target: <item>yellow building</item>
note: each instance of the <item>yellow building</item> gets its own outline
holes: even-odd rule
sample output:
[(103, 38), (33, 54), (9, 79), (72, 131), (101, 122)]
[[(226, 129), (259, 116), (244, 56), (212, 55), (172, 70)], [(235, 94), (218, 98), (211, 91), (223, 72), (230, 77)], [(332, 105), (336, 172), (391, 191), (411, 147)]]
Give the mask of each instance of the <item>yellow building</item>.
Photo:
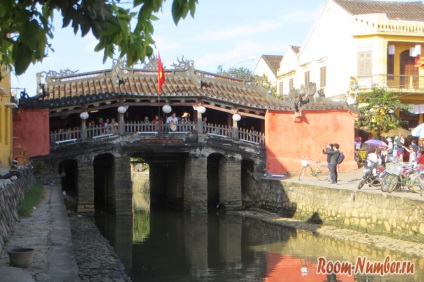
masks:
[(12, 109), (16, 107), (16, 104), (12, 100), (11, 89), (10, 74), (2, 70), (0, 77), (0, 167), (10, 167), (12, 159), (13, 153), (12, 132), (13, 134), (12, 117)]
[(277, 94), (289, 94), (292, 88), (298, 89), (303, 85), (307, 86), (311, 82), (316, 83), (317, 89), (322, 89), (327, 97), (333, 100), (345, 100), (349, 103), (355, 103), (355, 93), (371, 91), (373, 86), (381, 87), (398, 94), (402, 103), (411, 105), (416, 116), (408, 117), (411, 127), (423, 122), (424, 104), (424, 4), (418, 1), (404, 2), (353, 0), (326, 0), (324, 6), (303, 45), (299, 47), (290, 46), (281, 61), (277, 74)]

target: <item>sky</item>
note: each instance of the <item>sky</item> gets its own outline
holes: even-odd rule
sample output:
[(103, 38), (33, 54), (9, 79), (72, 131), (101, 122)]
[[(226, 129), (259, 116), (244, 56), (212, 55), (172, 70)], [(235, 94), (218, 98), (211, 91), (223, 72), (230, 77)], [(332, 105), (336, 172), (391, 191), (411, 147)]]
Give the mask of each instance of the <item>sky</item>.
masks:
[[(155, 56), (159, 50), (165, 69), (173, 69), (172, 65), (182, 59), (194, 61), (194, 65), (196, 69), (215, 73), (220, 65), (226, 70), (233, 67), (244, 67), (253, 71), (262, 55), (284, 55), (289, 45), (302, 46), (326, 1), (327, 0), (266, 0), (262, 1), (254, 0), (199, 0), (194, 19), (189, 15), (176, 26), (172, 20), (171, 11), (172, 0), (167, 0), (158, 15), (159, 20), (154, 22), (154, 32), (153, 37), (156, 42)], [(97, 42), (90, 33), (82, 39), (79, 32), (76, 36), (70, 28), (61, 29), (61, 18), (57, 16), (54, 22), (54, 39), (50, 41), (55, 52), (50, 51), (42, 63), (31, 65), (24, 74), (18, 77), (12, 75), (12, 92), (19, 93), (24, 87), (29, 96), (36, 96), (36, 73), (52, 71), (60, 72), (67, 69), (81, 73), (112, 68), (112, 63), (110, 59), (103, 65), (103, 52), (94, 52)], [(143, 66), (136, 64), (135, 68)]]

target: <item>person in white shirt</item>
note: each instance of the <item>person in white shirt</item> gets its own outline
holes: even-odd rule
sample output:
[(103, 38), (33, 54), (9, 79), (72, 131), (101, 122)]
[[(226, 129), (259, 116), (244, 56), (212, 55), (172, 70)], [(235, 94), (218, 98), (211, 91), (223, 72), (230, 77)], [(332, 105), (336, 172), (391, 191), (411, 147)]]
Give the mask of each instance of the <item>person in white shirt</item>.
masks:
[(169, 124), (174, 123), (176, 126), (178, 123), (178, 118), (176, 117), (176, 113), (174, 113), (176, 112), (172, 113), (172, 115), (168, 117), (166, 123)]
[(171, 131), (175, 131), (177, 130), (178, 118), (176, 117), (176, 113), (174, 113), (176, 112), (172, 113), (172, 115), (167, 118), (166, 123), (169, 124), (169, 128)]

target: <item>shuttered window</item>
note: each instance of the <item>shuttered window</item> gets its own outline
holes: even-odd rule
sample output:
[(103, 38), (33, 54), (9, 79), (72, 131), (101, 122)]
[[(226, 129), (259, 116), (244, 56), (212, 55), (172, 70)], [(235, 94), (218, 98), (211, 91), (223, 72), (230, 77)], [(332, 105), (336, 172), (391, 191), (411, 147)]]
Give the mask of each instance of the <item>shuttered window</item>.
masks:
[(326, 67), (324, 66), (320, 68), (320, 88), (322, 88), (326, 86)]
[(372, 52), (359, 52), (358, 55), (358, 76), (361, 77), (370, 77), (372, 74)]

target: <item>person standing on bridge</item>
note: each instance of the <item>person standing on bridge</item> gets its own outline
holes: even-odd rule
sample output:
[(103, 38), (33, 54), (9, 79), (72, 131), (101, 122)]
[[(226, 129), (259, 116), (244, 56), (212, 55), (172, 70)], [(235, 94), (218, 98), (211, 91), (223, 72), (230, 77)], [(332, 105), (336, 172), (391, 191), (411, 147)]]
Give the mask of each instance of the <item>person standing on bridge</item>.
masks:
[(160, 117), (157, 115), (154, 116), (156, 117), (152, 120), (152, 124), (154, 124), (154, 131), (161, 131), (162, 129), (162, 120), (158, 118)]
[(174, 111), (171, 116), (168, 117), (166, 123), (170, 125), (170, 127), (169, 127), (172, 131), (176, 131), (178, 122), (178, 117), (177, 119), (176, 114)]

